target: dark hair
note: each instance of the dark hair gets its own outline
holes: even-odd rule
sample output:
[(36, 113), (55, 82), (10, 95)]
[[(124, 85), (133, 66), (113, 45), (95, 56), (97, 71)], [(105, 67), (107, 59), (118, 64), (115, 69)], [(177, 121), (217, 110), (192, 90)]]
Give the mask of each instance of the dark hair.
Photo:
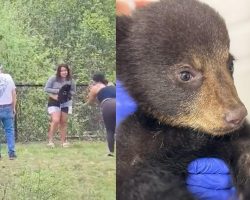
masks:
[(108, 84), (108, 82), (105, 78), (105, 75), (103, 73), (97, 72), (99, 73), (94, 74), (92, 78), (92, 80), (96, 82), (100, 82), (106, 85)]
[(61, 78), (60, 71), (61, 73), (61, 68), (66, 68), (68, 73), (66, 79), (66, 80), (70, 80), (71, 79), (71, 75), (70, 70), (68, 64), (59, 64), (57, 68), (56, 77), (57, 80), (60, 80)]

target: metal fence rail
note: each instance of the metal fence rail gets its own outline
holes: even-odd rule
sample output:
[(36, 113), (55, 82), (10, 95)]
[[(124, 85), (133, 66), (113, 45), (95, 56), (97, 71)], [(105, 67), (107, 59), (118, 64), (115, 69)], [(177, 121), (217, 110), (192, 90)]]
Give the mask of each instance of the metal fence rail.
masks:
[[(17, 141), (21, 142), (36, 141), (43, 141), (47, 139), (47, 135), (49, 123), (49, 116), (47, 112), (47, 100), (48, 96), (44, 91), (44, 85), (38, 84), (39, 85), (23, 84), (17, 84), (17, 112), (15, 118), (15, 129), (16, 137)], [(97, 106), (91, 107), (87, 106), (83, 106), (83, 101), (86, 90), (87, 85), (77, 85), (77, 90), (76, 94), (73, 99), (73, 114), (69, 116), (68, 131), (68, 138), (87, 139), (99, 139), (103, 140), (105, 137), (104, 131), (104, 127), (100, 111)], [(3, 130), (0, 128), (0, 139), (3, 143), (4, 137)]]

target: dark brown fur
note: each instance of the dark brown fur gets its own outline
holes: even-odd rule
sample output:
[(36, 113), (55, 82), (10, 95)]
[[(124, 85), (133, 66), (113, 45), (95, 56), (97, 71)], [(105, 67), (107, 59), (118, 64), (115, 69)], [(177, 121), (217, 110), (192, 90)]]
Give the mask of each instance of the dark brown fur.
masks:
[[(208, 156), (214, 156), (225, 160), (231, 168), (238, 191), (244, 195), (246, 199), (250, 199), (250, 194), (246, 191), (250, 184), (250, 173), (248, 169), (250, 165), (250, 142), (245, 142), (250, 133), (250, 129), (247, 124), (242, 121), (238, 126), (230, 127), (225, 121), (225, 117), (236, 110), (240, 110), (242, 116), (246, 116), (246, 111), (237, 94), (230, 69), (233, 59), (229, 51), (229, 38), (224, 20), (211, 7), (193, 0), (166, 0), (150, 5), (134, 13), (133, 17), (117, 17), (117, 73), (118, 79), (122, 80), (125, 86), (138, 105), (138, 112), (128, 118), (117, 130), (117, 196), (119, 200), (142, 199), (193, 199), (185, 187), (186, 169), (189, 162), (196, 158)], [(187, 70), (195, 74), (194, 80), (187, 82), (180, 81), (180, 72)]]

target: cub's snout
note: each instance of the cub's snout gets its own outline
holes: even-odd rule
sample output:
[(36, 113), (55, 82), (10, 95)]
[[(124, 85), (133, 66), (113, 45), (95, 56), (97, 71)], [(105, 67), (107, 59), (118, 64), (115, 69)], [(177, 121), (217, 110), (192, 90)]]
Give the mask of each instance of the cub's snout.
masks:
[(234, 128), (232, 129), (237, 128), (241, 125), (242, 125), (242, 124), (244, 120), (247, 115), (247, 111), (244, 105), (241, 105), (233, 109), (229, 110), (225, 113), (225, 123), (226, 125), (229, 129)]

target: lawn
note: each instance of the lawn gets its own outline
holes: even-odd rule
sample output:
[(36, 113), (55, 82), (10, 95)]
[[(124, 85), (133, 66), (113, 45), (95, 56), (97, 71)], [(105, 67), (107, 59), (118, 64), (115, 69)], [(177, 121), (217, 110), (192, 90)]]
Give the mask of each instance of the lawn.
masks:
[(19, 157), (14, 161), (8, 159), (6, 151), (6, 145), (2, 145), (2, 158), (0, 161), (0, 199), (5, 200), (115, 200), (115, 158), (106, 156), (107, 148), (105, 142), (96, 142), (76, 141), (78, 142), (73, 142), (69, 148), (63, 148), (58, 145), (53, 149), (48, 148), (45, 143), (16, 144), (17, 156)]

